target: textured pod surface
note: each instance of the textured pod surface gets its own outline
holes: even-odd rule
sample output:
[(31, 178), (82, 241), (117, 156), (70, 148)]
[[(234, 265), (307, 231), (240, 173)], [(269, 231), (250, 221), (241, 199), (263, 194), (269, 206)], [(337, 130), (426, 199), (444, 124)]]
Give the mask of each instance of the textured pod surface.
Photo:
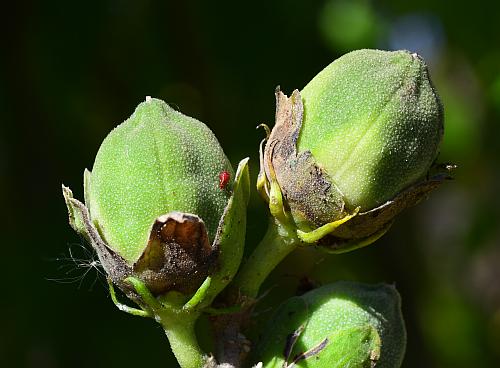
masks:
[(220, 190), (219, 185), (219, 174), (224, 171), (235, 177), (232, 168), (214, 135), (206, 125), (173, 109), (164, 102), (156, 99), (149, 99), (139, 105), (131, 117), (112, 131), (103, 142), (96, 157), (92, 173), (86, 172), (85, 183), (85, 200), (93, 222), (108, 245), (130, 264), (138, 260), (147, 245), (151, 229), (156, 218), (173, 211), (195, 214), (202, 219), (206, 226), (210, 244), (214, 240), (219, 223), (231, 193), (230, 190)]
[(344, 198), (346, 206), (351, 209), (360, 206), (362, 211), (370, 210), (393, 198), (396, 194), (424, 176), (436, 157), (443, 132), (443, 110), (438, 97), (431, 83), (426, 65), (418, 55), (403, 51), (390, 52), (377, 50), (359, 50), (347, 54), (336, 60), (315, 76), (301, 92), (304, 105), (304, 118), (297, 144), (298, 152), (310, 151), (316, 162), (329, 176)]
[(352, 282), (337, 282), (311, 291), (299, 297), (293, 297), (282, 304), (263, 332), (263, 338), (258, 348), (256, 359), (263, 362), (265, 367), (285, 367), (293, 362), (299, 367), (348, 367), (352, 368), (371, 367), (395, 368), (401, 365), (406, 345), (406, 334), (400, 308), (400, 297), (394, 287), (386, 285), (370, 285)]

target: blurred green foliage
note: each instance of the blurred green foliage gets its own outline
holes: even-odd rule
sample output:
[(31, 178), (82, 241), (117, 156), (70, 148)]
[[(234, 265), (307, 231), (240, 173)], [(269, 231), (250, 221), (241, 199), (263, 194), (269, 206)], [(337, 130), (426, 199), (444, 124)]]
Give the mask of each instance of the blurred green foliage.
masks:
[[(500, 43), (498, 37), (499, 4), (485, 0), (445, 2), (422, 0), (418, 2), (374, 1), (302, 1), (288, 0), (244, 2), (95, 0), (90, 1), (28, 1), (4, 4), (0, 99), (1, 132), (0, 137), (0, 200), (2, 204), (2, 291), (0, 299), (0, 367), (95, 367), (176, 366), (162, 331), (156, 324), (118, 312), (107, 295), (104, 279), (91, 263), (96, 257), (83, 249), (68, 224), (59, 184), (69, 184), (82, 199), (82, 169), (91, 167), (100, 142), (112, 128), (125, 119), (146, 94), (160, 98), (211, 126), (233, 164), (250, 154), (254, 178), (258, 169), (257, 150), (263, 133), (254, 129), (261, 122), (273, 123), (275, 86), (280, 84), (285, 93), (304, 86), (316, 73), (346, 51), (363, 47), (391, 49), (405, 48), (421, 53), (429, 64), (431, 74), (445, 106), (445, 134), (440, 160), (457, 162), (456, 180), (444, 186), (429, 200), (406, 212), (377, 244), (346, 255), (328, 256), (313, 250), (296, 252), (277, 269), (263, 289), (274, 289), (260, 304), (258, 319), (270, 319), (269, 307), (311, 283), (320, 284), (342, 279), (370, 282), (394, 282), (402, 296), (408, 334), (408, 347), (404, 367), (500, 367), (500, 202), (498, 194), (500, 150)], [(264, 206), (255, 194), (249, 207), (248, 245), (249, 249), (262, 237), (266, 223)]]

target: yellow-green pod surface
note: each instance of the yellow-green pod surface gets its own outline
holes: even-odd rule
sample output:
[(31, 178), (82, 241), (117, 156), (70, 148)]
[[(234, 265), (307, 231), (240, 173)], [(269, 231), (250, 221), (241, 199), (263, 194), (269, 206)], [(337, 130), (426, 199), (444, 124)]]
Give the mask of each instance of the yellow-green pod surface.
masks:
[(401, 366), (406, 346), (406, 334), (400, 308), (400, 297), (394, 287), (382, 284), (372, 285), (342, 281), (320, 287), (301, 296), (291, 298), (281, 305), (262, 334), (263, 338), (257, 349), (255, 360), (262, 361), (265, 368), (279, 368), (287, 366), (314, 368), (370, 368), (375, 366), (379, 368), (397, 368)]
[(425, 176), (436, 156), (443, 133), (443, 110), (438, 96), (431, 83), (426, 64), (418, 55), (407, 51), (358, 50), (347, 54), (334, 61), (311, 80), (301, 92), (304, 108), (304, 116), (297, 146), (297, 152), (310, 151), (317, 165), (327, 173), (332, 183), (339, 190), (348, 209), (360, 208), (360, 212), (368, 211), (391, 199), (397, 194)]
[(214, 135), (206, 125), (175, 110), (161, 100), (149, 98), (138, 106), (132, 116), (112, 131), (103, 142), (96, 157), (92, 173), (87, 172), (85, 180), (85, 199), (92, 221), (109, 247), (131, 264), (138, 260), (146, 247), (154, 221), (157, 217), (174, 211), (198, 215), (205, 223), (211, 245), (214, 239), (221, 217), (231, 194), (231, 183), (224, 189), (219, 188), (219, 174), (224, 171), (228, 172), (232, 181), (234, 177), (233, 169)]

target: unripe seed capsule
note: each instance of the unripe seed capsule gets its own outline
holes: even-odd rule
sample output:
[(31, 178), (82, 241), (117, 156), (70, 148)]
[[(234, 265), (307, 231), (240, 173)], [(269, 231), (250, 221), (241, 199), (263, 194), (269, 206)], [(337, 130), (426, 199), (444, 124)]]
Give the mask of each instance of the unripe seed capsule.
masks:
[(261, 172), (258, 183), (259, 191), (269, 198), (271, 213), (288, 228), (295, 227), (301, 240), (310, 243), (321, 243), (334, 252), (341, 252), (373, 242), (388, 229), (397, 213), (414, 204), (442, 182), (446, 175), (428, 175), (436, 158), (443, 133), (443, 108), (431, 82), (426, 65), (418, 55), (405, 51), (360, 50), (349, 53), (334, 61), (309, 82), (302, 92), (296, 90), (289, 98), (277, 90), (276, 122), (261, 157)]
[(340, 281), (332, 284), (326, 285), (285, 301), (278, 309), (266, 328), (256, 352), (256, 360), (263, 361), (265, 368), (278, 368), (286, 366), (301, 366), (313, 368), (348, 367), (357, 368), (371, 367), (400, 368), (406, 346), (406, 333), (400, 307), (400, 297), (394, 287), (382, 284), (370, 285), (360, 283)]
[[(85, 171), (85, 198), (86, 206), (72, 198), (72, 193), (67, 187), (63, 190), (68, 207), (72, 226), (93, 244), (106, 271), (117, 285), (126, 291), (130, 287), (124, 280), (131, 275), (142, 281), (152, 294), (159, 295), (174, 290), (188, 295), (194, 293), (212, 271), (216, 270), (222, 275), (211, 280), (212, 290), (220, 291), (232, 278), (241, 259), (243, 231), (234, 229), (240, 235), (232, 237), (225, 233), (225, 220), (232, 216), (239, 217), (238, 227), (244, 226), (246, 199), (240, 192), (237, 197), (241, 203), (235, 203), (233, 190), (219, 190), (227, 186), (233, 170), (216, 138), (206, 125), (173, 109), (161, 100), (149, 98), (139, 105), (132, 116), (113, 130), (103, 142), (97, 154), (92, 171)], [(232, 189), (236, 188), (240, 177), (247, 174), (244, 161)], [(227, 239), (231, 240), (233, 248), (228, 252), (222, 242)], [(224, 267), (215, 267), (222, 257)], [(245, 190), (246, 178), (238, 190)], [(233, 258), (226, 259), (229, 252)]]

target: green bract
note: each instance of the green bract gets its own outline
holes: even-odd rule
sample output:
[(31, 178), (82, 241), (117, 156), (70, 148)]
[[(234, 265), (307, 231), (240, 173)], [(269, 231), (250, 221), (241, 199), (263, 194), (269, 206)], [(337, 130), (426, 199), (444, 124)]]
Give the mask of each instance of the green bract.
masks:
[(282, 304), (269, 324), (258, 348), (256, 359), (263, 361), (265, 368), (281, 368), (286, 366), (316, 368), (345, 368), (369, 368), (374, 366), (384, 368), (397, 368), (401, 366), (406, 345), (406, 334), (400, 310), (400, 297), (394, 287), (386, 285), (370, 285), (352, 282), (337, 282), (311, 291), (299, 297), (293, 297)]
[(271, 212), (281, 222), (297, 228), (298, 238), (307, 243), (321, 243), (334, 252), (341, 252), (371, 243), (386, 231), (397, 213), (418, 201), (441, 182), (444, 177), (428, 175), (436, 156), (443, 133), (443, 108), (429, 78), (427, 67), (419, 56), (406, 51), (359, 50), (347, 54), (333, 62), (308, 83), (302, 92), (294, 91), (290, 98), (277, 90), (276, 124), (269, 136), (261, 160), (261, 171), (258, 188), (270, 202)]
[[(127, 291), (131, 288), (124, 280), (131, 276), (143, 282), (150, 291), (157, 295), (173, 290), (191, 295), (203, 284), (203, 296), (208, 295), (212, 298), (231, 280), (240, 262), (243, 246), (245, 223), (245, 209), (248, 197), (248, 181), (247, 160), (242, 161), (236, 175), (212, 132), (204, 124), (173, 109), (161, 100), (149, 98), (138, 106), (133, 115), (109, 134), (103, 142), (96, 157), (92, 173), (86, 170), (84, 175), (85, 205), (72, 198), (72, 192), (63, 187), (72, 226), (89, 240), (97, 252), (104, 268), (116, 284)], [(230, 183), (223, 188), (219, 188), (219, 176), (223, 171), (230, 175)], [(197, 294), (197, 302), (201, 302), (202, 296)]]

